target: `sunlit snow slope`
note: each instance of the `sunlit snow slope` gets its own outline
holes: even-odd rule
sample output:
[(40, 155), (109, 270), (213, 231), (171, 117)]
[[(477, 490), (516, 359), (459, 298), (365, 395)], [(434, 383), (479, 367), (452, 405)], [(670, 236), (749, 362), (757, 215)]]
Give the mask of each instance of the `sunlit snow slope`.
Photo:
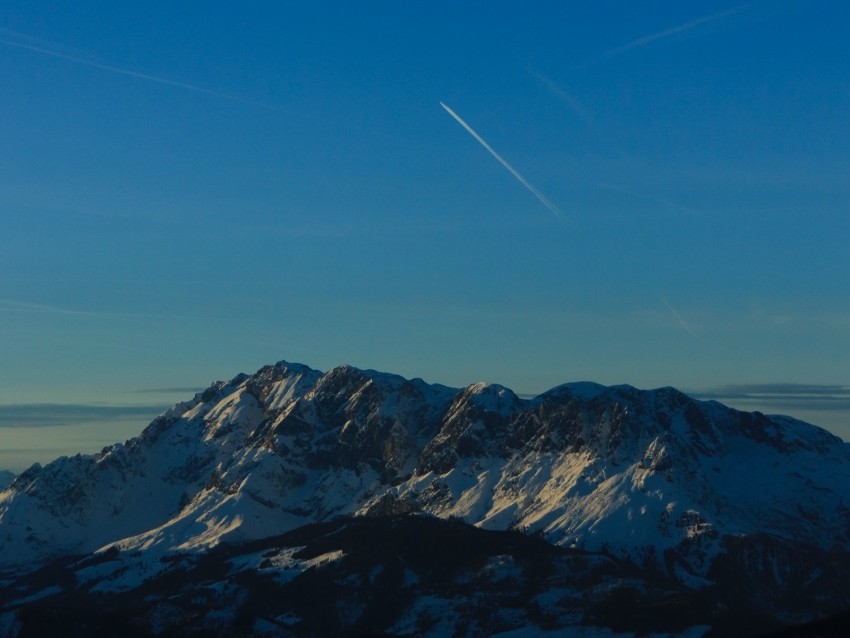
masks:
[(418, 510), (444, 517), (454, 516), (484, 528), (540, 532), (553, 544), (612, 552), (644, 564), (649, 561), (690, 586), (708, 582), (719, 567), (716, 559), (751, 542), (798, 543), (819, 551), (848, 550), (850, 529), (850, 446), (821, 429), (789, 418), (739, 412), (715, 402), (696, 401), (670, 387), (645, 392), (628, 386), (606, 387), (588, 383), (566, 384), (527, 401), (504, 387), (479, 383), (460, 390), (343, 365), (325, 373), (301, 365), (282, 362), (213, 386), (155, 419), (139, 437), (91, 456), (65, 457), (22, 473), (0, 497), (0, 570), (32, 568), (53, 557), (110, 547), (154, 557), (265, 537), (343, 514), (384, 514)]

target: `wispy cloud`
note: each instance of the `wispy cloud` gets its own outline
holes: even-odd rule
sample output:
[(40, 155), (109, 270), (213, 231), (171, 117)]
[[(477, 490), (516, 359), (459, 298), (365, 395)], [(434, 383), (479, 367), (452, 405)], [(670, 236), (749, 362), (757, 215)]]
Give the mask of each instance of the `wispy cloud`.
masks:
[(165, 315), (142, 313), (126, 313), (106, 311), (92, 311), (48, 305), (18, 300), (6, 299), (0, 299), (0, 312), (13, 313), (28, 313), (93, 317), (149, 318), (162, 319), (178, 319), (189, 318), (173, 315)]
[(590, 123), (590, 118), (587, 110), (581, 102), (562, 87), (546, 76), (534, 69), (530, 69), (529, 72), (534, 78), (544, 86), (564, 104), (588, 126)]
[(744, 11), (747, 7), (746, 4), (729, 10), (695, 19), (679, 25), (674, 26), (664, 30), (643, 36), (622, 45), (609, 50), (604, 53), (604, 57), (609, 59), (627, 52), (631, 50), (651, 43), (655, 41), (670, 37), (693, 29), (698, 26), (726, 18)]
[(591, 183), (597, 188), (614, 193), (625, 195), (640, 201), (657, 204), (670, 212), (681, 213), (694, 217), (705, 218), (705, 214), (694, 208), (682, 204), (665, 197), (655, 195), (650, 192), (636, 190), (632, 188), (625, 187), (609, 181), (596, 181)]
[(0, 34), (13, 38), (18, 41), (24, 40), (23, 41), (32, 45), (41, 46), (51, 49), (57, 49), (62, 48), (58, 43), (48, 40), (5, 28), (0, 27)]
[(666, 306), (682, 328), (684, 330), (693, 336), (699, 339), (699, 336), (684, 319), (679, 313), (667, 300), (662, 297), (659, 297), (659, 300)]
[(765, 409), (835, 411), (850, 411), (850, 386), (837, 384), (764, 383), (753, 384), (731, 384), (704, 391), (694, 391), (690, 393), (696, 398), (735, 402), (740, 404), (764, 406)]
[(850, 397), (850, 385), (830, 384), (773, 383), (751, 383), (749, 384), (733, 384), (722, 386), (719, 391), (740, 393), (747, 395), (765, 395), (786, 396), (790, 395), (797, 396), (817, 396), (832, 397), (836, 395), (842, 395)]
[(140, 72), (132, 69), (104, 64), (73, 55), (66, 54), (54, 48), (41, 44), (43, 41), (30, 36), (5, 29), (0, 29), (0, 33), (26, 41), (17, 41), (4, 38), (0, 38), (0, 44), (26, 50), (108, 72), (204, 94), (223, 99), (269, 110), (281, 110), (274, 105), (234, 95), (213, 90), (200, 86)]
[(0, 428), (66, 426), (73, 426), (85, 423), (102, 423), (132, 420), (150, 421), (169, 406), (157, 405), (97, 405), (75, 404), (32, 403), (30, 404), (20, 404), (0, 405)]
[(16, 300), (4, 299), (0, 299), (0, 312), (40, 313), (48, 314), (71, 315), (81, 315), (86, 316), (99, 314), (92, 312), (65, 308)]
[(440, 102), (441, 106), (497, 160), (522, 184), (554, 215), (559, 219), (563, 219), (563, 216), (559, 209), (536, 188), (508, 163), (456, 113), (444, 103)]
[(136, 390), (136, 394), (189, 394), (194, 395), (194, 393), (200, 392), (205, 388), (193, 387), (168, 387), (164, 388), (152, 388)]

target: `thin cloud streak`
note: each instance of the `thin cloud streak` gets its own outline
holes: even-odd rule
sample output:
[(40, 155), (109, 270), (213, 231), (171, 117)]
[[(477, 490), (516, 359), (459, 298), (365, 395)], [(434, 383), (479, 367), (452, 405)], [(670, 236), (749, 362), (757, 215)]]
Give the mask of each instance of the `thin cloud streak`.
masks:
[(12, 37), (19, 40), (23, 40), (28, 42), (34, 46), (42, 46), (48, 48), (57, 48), (61, 46), (58, 43), (8, 29), (0, 27), (0, 34)]
[(612, 183), (598, 181), (592, 183), (595, 187), (620, 194), (627, 195), (643, 202), (649, 202), (656, 203), (672, 211), (682, 212), (694, 217), (705, 218), (704, 214), (698, 210), (681, 204), (663, 197), (660, 197), (647, 192), (641, 192)]
[(85, 423), (111, 423), (130, 420), (140, 420), (150, 421), (168, 407), (159, 404), (143, 405), (99, 405), (77, 404), (32, 403), (34, 404), (16, 404), (0, 405), (0, 429), (7, 428), (75, 426)]
[(584, 105), (577, 99), (552, 80), (534, 69), (529, 69), (530, 74), (543, 85), (582, 120), (585, 125), (590, 125), (590, 118)]
[(697, 399), (737, 403), (743, 405), (760, 407), (771, 410), (776, 409), (786, 410), (790, 409), (816, 411), (832, 411), (839, 412), (850, 411), (850, 386), (834, 384), (762, 383), (752, 383), (748, 384), (732, 384), (709, 390), (688, 392)]
[(15, 312), (36, 313), (66, 315), (96, 316), (102, 313), (63, 308), (14, 300), (4, 299), (0, 299), (0, 312)]
[(522, 184), (554, 215), (562, 221), (564, 218), (560, 210), (537, 189), (531, 184), (517, 171), (509, 164), (482, 138), (461, 118), (450, 108), (440, 100), (440, 105), (462, 126), (497, 160)]
[(136, 390), (135, 393), (140, 394), (190, 394), (194, 395), (195, 393), (202, 392), (205, 388), (195, 387), (187, 387), (182, 387), (151, 388)]
[[(130, 69), (103, 64), (82, 58), (62, 53), (62, 52), (47, 48), (0, 38), (0, 44), (27, 50), (86, 66), (117, 74), (196, 92), (235, 102), (270, 110), (279, 110), (277, 106), (212, 90), (195, 85), (176, 81), (135, 71)], [(15, 34), (19, 37), (30, 37), (23, 34)], [(0, 30), (4, 33), (11, 33), (7, 30)]]
[(65, 308), (8, 299), (0, 299), (0, 312), (15, 313), (29, 313), (94, 317), (138, 318), (157, 319), (188, 319), (193, 318), (185, 316), (139, 313), (124, 313), (101, 311), (91, 311)]
[(716, 390), (717, 392), (750, 395), (754, 394), (784, 396), (839, 396), (850, 398), (850, 385), (830, 384), (777, 383), (750, 383), (748, 384), (731, 384), (722, 386)]
[(668, 308), (681, 327), (687, 332), (699, 340), (699, 336), (690, 326), (672, 305), (667, 302), (667, 300), (662, 297), (659, 297), (660, 301)]
[(694, 28), (700, 25), (722, 19), (741, 12), (747, 8), (747, 4), (719, 13), (706, 16), (672, 27), (662, 31), (647, 35), (605, 52), (603, 57), (609, 59), (622, 54), (628, 51), (650, 43)]

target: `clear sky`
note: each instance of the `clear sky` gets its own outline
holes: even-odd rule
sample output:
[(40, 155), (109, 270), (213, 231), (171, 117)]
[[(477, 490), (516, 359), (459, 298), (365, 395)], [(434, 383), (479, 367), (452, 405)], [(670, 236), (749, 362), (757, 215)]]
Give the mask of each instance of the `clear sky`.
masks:
[(286, 358), (324, 370), (344, 362), (461, 387), (478, 380), (504, 383), (520, 393), (536, 393), (563, 382), (582, 380), (650, 387), (671, 385), (742, 408), (793, 414), (850, 439), (850, 9), (846, 2), (403, 2), (311, 3), (37, 2), (9, 0), (0, 6), (0, 466), (15, 470), (62, 453), (89, 451), (136, 433), (161, 409), (218, 380)]

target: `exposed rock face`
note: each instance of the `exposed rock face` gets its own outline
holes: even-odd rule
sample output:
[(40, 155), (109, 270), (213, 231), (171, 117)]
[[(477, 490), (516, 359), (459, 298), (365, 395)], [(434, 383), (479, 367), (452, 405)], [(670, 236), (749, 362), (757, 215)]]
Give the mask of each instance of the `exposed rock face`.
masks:
[[(603, 554), (552, 546), (541, 539), (507, 531), (489, 531), (424, 515), (344, 517), (295, 529), (278, 536), (235, 546), (222, 546), (203, 554), (183, 554), (169, 558), (169, 569), (150, 576), (143, 585), (103, 595), (103, 575), (124, 568), (119, 551), (54, 564), (7, 587), (0, 583), (0, 601), (10, 593), (19, 599), (35, 598), (14, 613), (4, 613), (0, 602), (0, 635), (17, 626), (21, 635), (299, 636), (402, 636), (438, 638), (455, 635), (479, 637), (522, 635), (632, 636), (637, 635), (703, 635), (710, 626), (717, 636), (747, 636), (773, 625), (732, 590), (690, 591), (672, 579)], [(79, 584), (76, 588), (40, 596), (45, 582)]]
[[(54, 557), (112, 546), (155, 557), (259, 539), (341, 515), (393, 515), (419, 511), (492, 529), (516, 529), (536, 534), (559, 546), (606, 552), (653, 568), (687, 586), (702, 587), (727, 576), (733, 564), (747, 571), (751, 584), (778, 592), (822, 590), (814, 557), (850, 553), (850, 446), (821, 429), (789, 418), (739, 412), (715, 402), (699, 402), (669, 387), (645, 392), (628, 386), (606, 387), (588, 383), (565, 384), (527, 401), (499, 385), (475, 384), (460, 390), (345, 365), (323, 373), (301, 365), (284, 362), (217, 384), (161, 415), (137, 438), (104, 449), (99, 455), (65, 458), (24, 471), (0, 497), (0, 571), (34, 567)], [(806, 554), (809, 564), (788, 557)]]

